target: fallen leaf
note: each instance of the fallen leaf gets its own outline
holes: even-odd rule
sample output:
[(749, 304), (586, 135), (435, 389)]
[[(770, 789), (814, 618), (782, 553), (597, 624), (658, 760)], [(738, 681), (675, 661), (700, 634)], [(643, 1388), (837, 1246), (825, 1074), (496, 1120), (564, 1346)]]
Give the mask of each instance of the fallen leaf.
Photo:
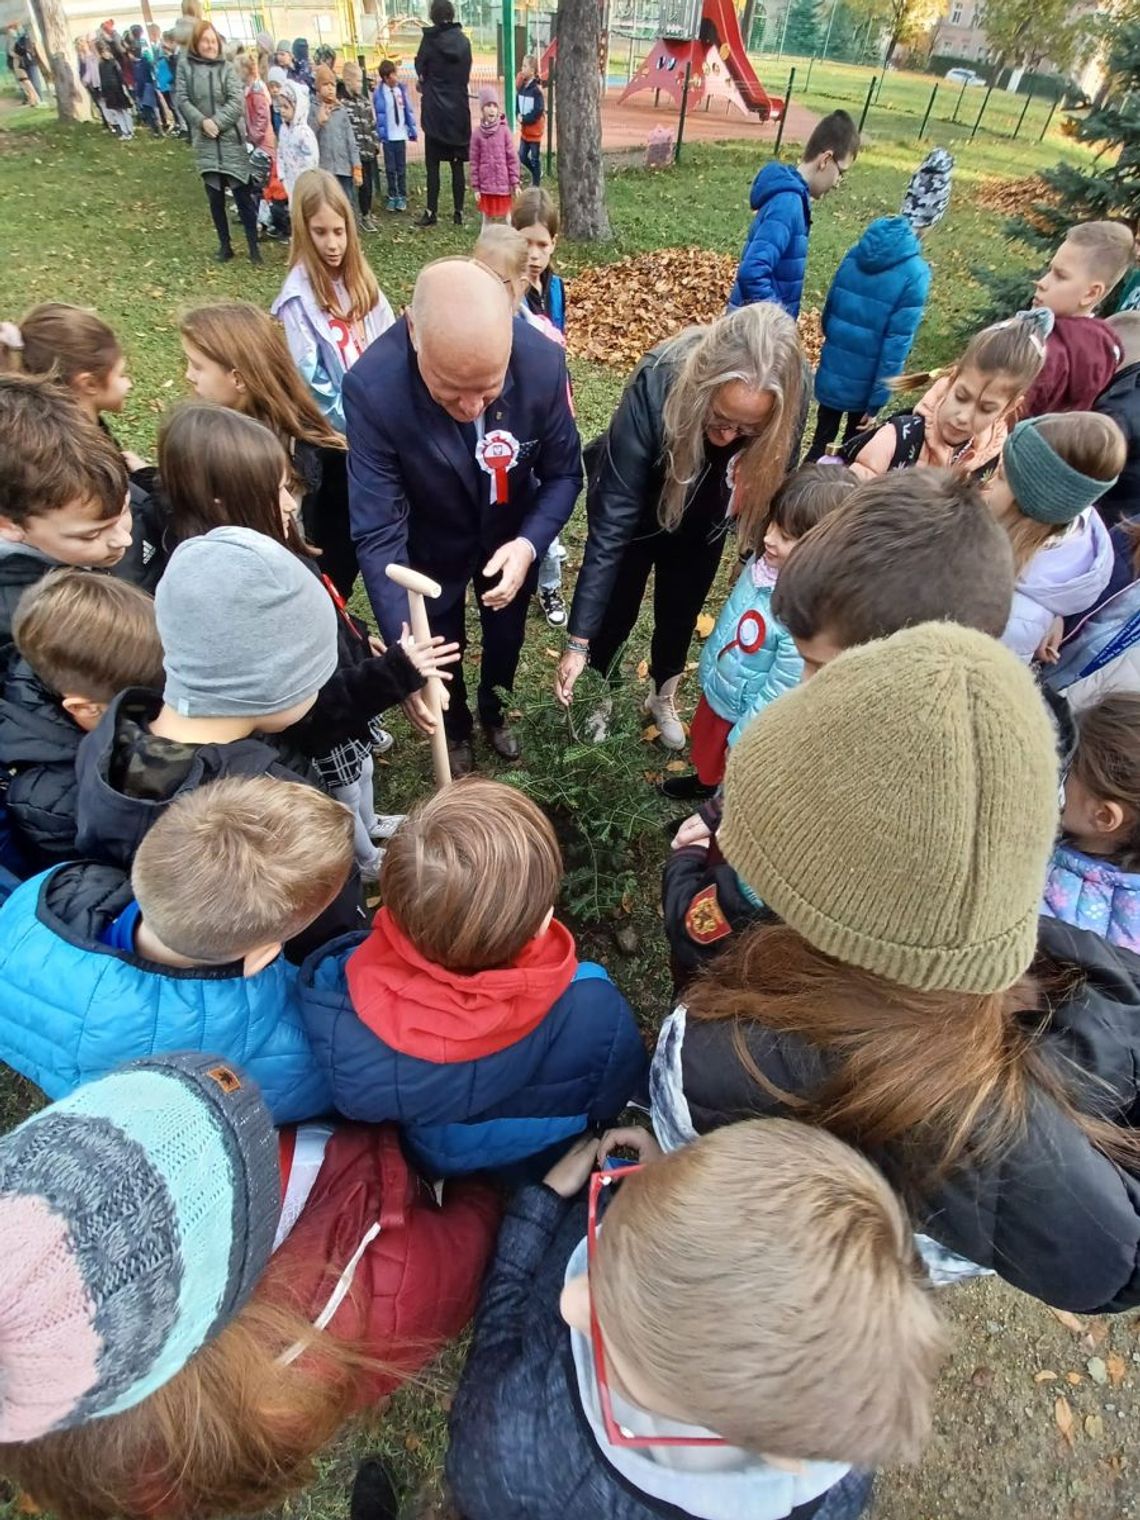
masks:
[(1085, 1328), (1083, 1322), (1070, 1312), (1049, 1307), (1049, 1311), (1064, 1327), (1077, 1334), (1083, 1333)]
[(1097, 1386), (1104, 1386), (1108, 1380), (1108, 1374), (1105, 1361), (1099, 1357), (1092, 1357), (1087, 1361), (1086, 1366), (1090, 1377)]
[(1073, 1444), (1073, 1416), (1071, 1407), (1064, 1396), (1058, 1396), (1055, 1402), (1054, 1411), (1056, 1425), (1062, 1437), (1071, 1448)]
[(1070, 1371), (1065, 1374), (1066, 1381), (1073, 1386), (1079, 1386), (1083, 1381), (1082, 1375), (1074, 1371)]
[(410, 1432), (405, 1436), (404, 1443), (405, 1449), (410, 1453), (414, 1453), (419, 1450), (422, 1445), (422, 1438), (414, 1432)]
[(1109, 1354), (1106, 1360), (1106, 1365), (1109, 1378), (1113, 1387), (1119, 1387), (1126, 1374), (1126, 1365), (1123, 1358), (1117, 1353), (1113, 1352)]
[(1049, 1370), (1041, 1370), (1036, 1373), (1033, 1380), (1035, 1383), (1040, 1384), (1056, 1380), (1058, 1375), (1055, 1371)]
[(1104, 1431), (1103, 1420), (1099, 1414), (1091, 1414), (1086, 1416), (1083, 1423), (1086, 1435), (1095, 1440), (1102, 1439)]
[(1108, 1336), (1108, 1323), (1103, 1320), (1095, 1320), (1089, 1323), (1088, 1332), (1088, 1337), (1096, 1348), (1102, 1345)]
[(707, 639), (712, 632), (715, 626), (715, 619), (710, 615), (706, 613), (702, 613), (697, 617), (695, 626), (698, 637), (702, 639)]
[(656, 724), (650, 724), (642, 731), (642, 741), (650, 743), (656, 741), (660, 736), (660, 731)]
[(688, 770), (688, 763), (680, 758), (666, 763), (665, 770), (670, 773), (680, 773)]
[(973, 1372), (971, 1378), (971, 1382), (974, 1387), (987, 1387), (993, 1382), (994, 1372), (992, 1368), (985, 1366), (979, 1366)]
[(641, 660), (636, 669), (636, 676), (639, 681), (643, 681), (647, 679), (649, 669), (647, 660)]
[(663, 773), (659, 771), (644, 770), (643, 777), (646, 782), (651, 785), (658, 785), (664, 778)]
[(1114, 1473), (1119, 1474), (1123, 1472), (1127, 1465), (1127, 1460), (1123, 1454), (1119, 1453), (1115, 1453), (1107, 1458), (1107, 1464)]
[(556, 649), (547, 646), (544, 650), (546, 657), (555, 661), (559, 661), (562, 656), (562, 652)]

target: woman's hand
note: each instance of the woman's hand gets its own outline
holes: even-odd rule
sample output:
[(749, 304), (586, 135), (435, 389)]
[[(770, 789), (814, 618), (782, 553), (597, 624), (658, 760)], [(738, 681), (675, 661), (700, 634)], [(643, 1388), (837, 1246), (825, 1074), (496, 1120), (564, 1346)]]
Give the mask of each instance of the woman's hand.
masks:
[(711, 830), (699, 813), (694, 813), (681, 824), (672, 841), (672, 849), (676, 850), (688, 846), (697, 845), (708, 846), (711, 839)]
[(215, 121), (211, 118), (204, 118), (201, 124), (202, 132), (211, 139), (216, 139), (220, 134), (220, 130)]
[(1059, 660), (1064, 625), (1061, 616), (1054, 616), (1048, 631), (1035, 652), (1034, 658), (1039, 662), (1049, 664), (1056, 664)]
[(588, 651), (569, 647), (563, 654), (557, 668), (555, 680), (555, 694), (558, 703), (567, 709), (571, 704), (574, 688), (588, 661)]
[(436, 677), (444, 681), (452, 679), (450, 672), (445, 671), (443, 667), (458, 662), (462, 657), (459, 642), (445, 642), (442, 636), (434, 636), (428, 645), (418, 645), (408, 626), (404, 622), (399, 643), (406, 656), (425, 679)]

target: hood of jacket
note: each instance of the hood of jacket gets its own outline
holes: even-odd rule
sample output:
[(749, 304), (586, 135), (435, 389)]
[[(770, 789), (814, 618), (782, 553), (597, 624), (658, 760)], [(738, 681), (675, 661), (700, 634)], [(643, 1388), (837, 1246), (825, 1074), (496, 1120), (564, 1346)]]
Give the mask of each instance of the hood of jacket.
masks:
[(946, 375), (935, 381), (915, 407), (915, 414), (923, 417), (926, 423), (922, 463), (943, 467), (958, 464), (972, 472), (978, 471), (1000, 454), (1008, 433), (1008, 423), (1003, 419), (996, 420), (974, 438), (966, 451), (962, 452), (963, 445), (952, 445), (942, 439), (937, 423), (937, 412), (951, 385), (951, 376)]
[(1048, 343), (1063, 350), (1067, 358), (1068, 374), (1067, 394), (1095, 397), (1115, 378), (1118, 350), (1113, 330), (1103, 321), (1096, 317), (1056, 317)]
[(24, 659), (19, 658), (9, 673), (0, 702), (0, 764), (36, 764), (73, 762), (83, 736), (82, 730), (63, 709), (58, 698), (43, 685)]
[(423, 41), (428, 42), (438, 54), (455, 62), (466, 60), (468, 41), (459, 20), (430, 26), (424, 29)]
[(904, 216), (880, 217), (870, 224), (854, 250), (854, 257), (860, 269), (869, 274), (881, 273), (921, 253), (921, 244), (910, 223)]
[(1135, 952), (1140, 950), (1140, 873), (1130, 872), (1106, 859), (1090, 856), (1063, 842), (1056, 847), (1050, 862), (1041, 913), (1067, 924), (1099, 934), (1113, 944)]
[(4, 1012), (0, 1020), (0, 1057), (33, 1080), (53, 1099), (129, 1060), (177, 1049), (208, 1050), (245, 1067), (258, 1084), (278, 1124), (326, 1112), (332, 1100), (312, 1058), (296, 1004), (296, 971), (281, 955), (253, 977), (244, 977), (239, 966), (177, 968), (160, 966), (103, 944), (100, 937), (133, 898), (129, 875), (113, 867), (83, 860), (56, 867), (20, 885), (0, 910), (0, 988)]
[(1079, 613), (1093, 604), (1110, 574), (1114, 556), (1111, 538), (1096, 510), (1091, 509), (1073, 524), (1063, 537), (1039, 550), (1024, 568), (1018, 580), (1016, 590), (1050, 611), (1063, 616)]
[(780, 162), (774, 162), (765, 166), (756, 176), (751, 188), (750, 205), (753, 211), (758, 211), (777, 195), (792, 193), (800, 196), (803, 200), (805, 214), (810, 224), (811, 217), (811, 199), (807, 184), (796, 168)]
[(427, 961), (399, 928), (386, 907), (375, 917), (372, 933), (347, 961), (347, 979), (354, 1008), (362, 1023), (394, 1050), (441, 1065), (477, 1059), (512, 1046), (536, 1028), (573, 980), (578, 966), (573, 935), (555, 919), (546, 934), (529, 941), (510, 966), (469, 974), (454, 972)]

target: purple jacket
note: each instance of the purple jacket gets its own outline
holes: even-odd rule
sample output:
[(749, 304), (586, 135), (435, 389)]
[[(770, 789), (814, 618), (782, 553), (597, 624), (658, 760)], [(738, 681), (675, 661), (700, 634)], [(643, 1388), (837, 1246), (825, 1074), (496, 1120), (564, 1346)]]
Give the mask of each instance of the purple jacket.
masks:
[(1064, 536), (1039, 550), (1023, 569), (1016, 584), (1010, 619), (1001, 641), (1027, 662), (1032, 660), (1055, 615), (1066, 616), (1082, 613), (1094, 604), (1109, 579), (1113, 566), (1113, 545), (1099, 514), (1093, 508), (1071, 526)]
[(518, 158), (513, 136), (504, 117), (495, 132), (487, 134), (479, 124), (472, 134), (470, 149), (470, 177), (472, 186), (477, 192), (492, 196), (511, 195), (519, 182), (520, 174)]

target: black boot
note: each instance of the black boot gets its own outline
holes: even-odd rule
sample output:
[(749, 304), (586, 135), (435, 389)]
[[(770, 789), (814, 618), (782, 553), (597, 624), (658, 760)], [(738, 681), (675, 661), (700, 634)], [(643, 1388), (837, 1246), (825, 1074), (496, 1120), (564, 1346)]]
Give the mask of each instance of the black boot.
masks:
[(669, 776), (660, 782), (658, 789), (666, 798), (678, 801), (691, 801), (704, 800), (714, 795), (716, 787), (700, 782), (698, 775), (694, 772), (686, 775)]
[(412, 224), (417, 227), (425, 228), (437, 225), (437, 217), (436, 212), (426, 211)]
[(399, 1506), (390, 1478), (379, 1458), (369, 1457), (363, 1460), (358, 1468), (350, 1499), (349, 1520), (396, 1520)]
[(234, 257), (234, 252), (232, 246), (227, 245), (223, 245), (219, 247), (214, 256), (215, 262), (224, 263), (231, 261)]

